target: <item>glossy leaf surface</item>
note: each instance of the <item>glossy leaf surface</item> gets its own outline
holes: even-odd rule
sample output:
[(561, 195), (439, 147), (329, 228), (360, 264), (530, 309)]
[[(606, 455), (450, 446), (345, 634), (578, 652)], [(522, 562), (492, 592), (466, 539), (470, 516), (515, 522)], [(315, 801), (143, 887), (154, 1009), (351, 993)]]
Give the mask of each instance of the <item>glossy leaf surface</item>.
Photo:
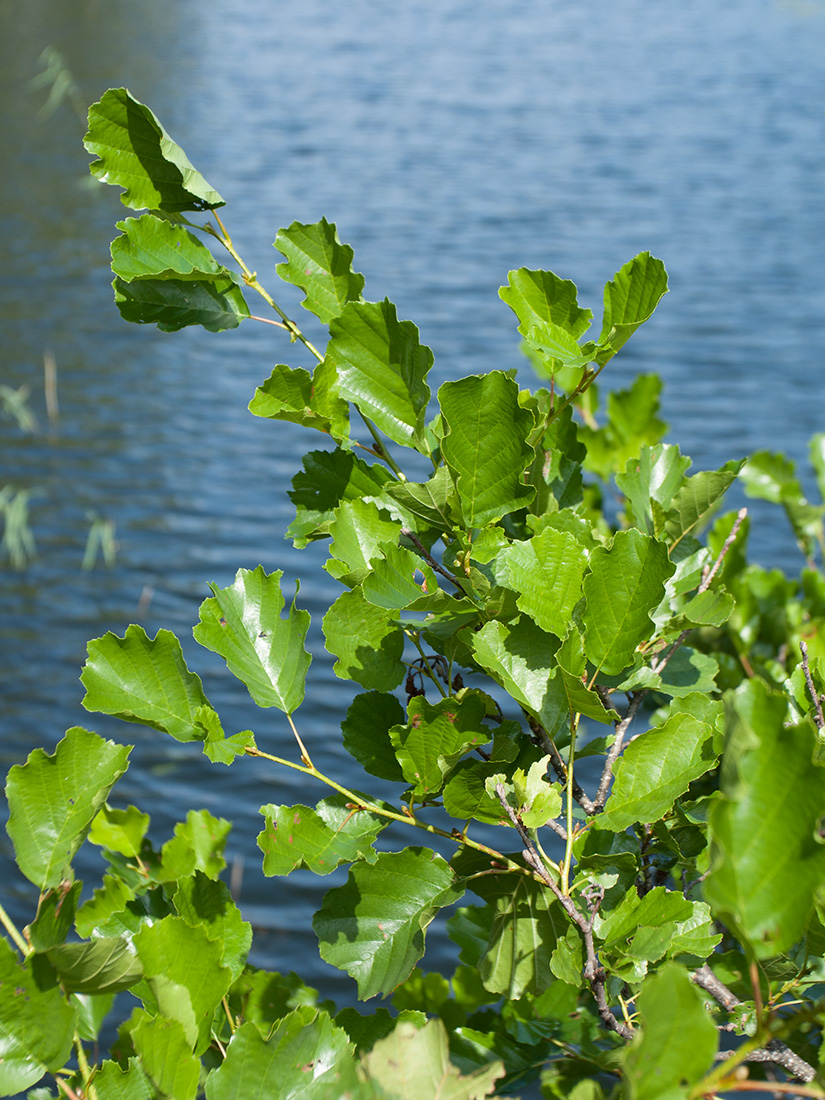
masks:
[(307, 293), (302, 305), (326, 323), (339, 316), (348, 301), (360, 301), (365, 278), (352, 270), (353, 249), (339, 241), (336, 226), (323, 218), (316, 224), (292, 223), (289, 227), (278, 232), (273, 245), (287, 257), (287, 262), (277, 265), (278, 275), (285, 281), (298, 286)]
[(70, 729), (51, 756), (39, 748), (30, 754), (25, 764), (12, 767), (7, 778), (6, 793), (10, 810), (7, 830), (14, 844), (17, 863), (23, 874), (42, 891), (73, 879), (72, 860), (86, 836), (96, 813), (106, 800), (113, 785), (126, 770), (130, 748), (118, 745), (80, 727)]
[(818, 835), (825, 795), (825, 769), (812, 765), (816, 737), (808, 724), (785, 728), (786, 704), (783, 697), (772, 693), (758, 680), (747, 681), (730, 701), (726, 713), (726, 735), (721, 781), (723, 796), (710, 812), (712, 863), (703, 891), (715, 914), (739, 932), (758, 958), (768, 958), (786, 950), (800, 938), (811, 913), (815, 892), (825, 880), (825, 849)]
[(384, 818), (365, 810), (352, 811), (345, 796), (337, 794), (320, 801), (314, 810), (304, 805), (287, 806), (267, 805), (260, 807), (267, 824), (258, 837), (258, 845), (264, 854), (263, 871), (266, 876), (285, 876), (300, 866), (320, 875), (330, 874), (340, 864), (363, 860), (373, 864), (378, 857), (371, 845), (387, 822)]
[(379, 993), (387, 995), (406, 977), (423, 954), (426, 929), (440, 909), (460, 899), (465, 890), (456, 883), (454, 874), (442, 858), (426, 848), (408, 847), (401, 851), (381, 854), (374, 865), (359, 863), (351, 868), (346, 885), (327, 892), (322, 906), (313, 919), (313, 926), (319, 939), (321, 957), (334, 966), (347, 971), (358, 983), (359, 997), (365, 1000)]
[(309, 612), (296, 609), (294, 601), (285, 619), (281, 615), (285, 602), (280, 583), (282, 570), (269, 575), (259, 566), (254, 570), (239, 569), (233, 585), (223, 589), (211, 584), (214, 598), (205, 600), (200, 609), (200, 623), (192, 631), (196, 640), (225, 659), (228, 667), (247, 687), (254, 701), (261, 707), (275, 706), (289, 715), (303, 702), (306, 676), (311, 660), (304, 644), (310, 621)]
[(126, 88), (108, 90), (89, 110), (89, 129), (83, 142), (88, 152), (98, 157), (90, 166), (91, 174), (101, 181), (125, 188), (120, 200), (131, 209), (161, 210), (170, 213), (210, 210), (225, 205), (224, 200), (192, 166), (182, 149), (171, 139), (150, 109), (133, 97)]
[(141, 626), (131, 625), (122, 639), (111, 633), (88, 643), (88, 658), (80, 678), (87, 692), (83, 700), (84, 707), (169, 733), (178, 741), (200, 741), (206, 737), (206, 731), (198, 717), (199, 708), (209, 705), (198, 676), (188, 669), (178, 639), (168, 630), (159, 630), (154, 638), (149, 638)]
[(466, 524), (469, 528), (482, 527), (525, 505), (534, 495), (535, 489), (522, 483), (522, 475), (534, 454), (526, 439), (533, 425), (532, 413), (518, 405), (518, 387), (514, 380), (497, 371), (486, 375), (470, 376), (459, 381), (446, 383), (439, 388), (438, 398), (445, 427), (442, 452), (456, 484)]

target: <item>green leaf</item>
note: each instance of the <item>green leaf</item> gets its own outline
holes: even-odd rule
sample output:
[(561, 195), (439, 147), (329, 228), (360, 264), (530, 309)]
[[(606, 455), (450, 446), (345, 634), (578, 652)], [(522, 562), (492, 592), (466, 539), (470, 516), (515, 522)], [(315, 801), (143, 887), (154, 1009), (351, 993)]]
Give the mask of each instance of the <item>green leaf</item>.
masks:
[(341, 448), (331, 451), (312, 451), (303, 457), (303, 469), (293, 477), (293, 490), (288, 494), (296, 507), (298, 515), (286, 534), (294, 539), (296, 546), (304, 546), (310, 538), (322, 537), (328, 533), (329, 525), (335, 515), (335, 510), (342, 501), (363, 498), (373, 498), (383, 504), (385, 486), (393, 479), (389, 469), (377, 464), (369, 465)]
[(362, 1057), (362, 1063), (368, 1079), (384, 1090), (381, 1094), (396, 1100), (482, 1100), (493, 1093), (496, 1081), (505, 1075), (501, 1061), (492, 1062), (465, 1076), (451, 1062), (447, 1031), (442, 1020), (431, 1019), (422, 1028), (409, 1021), (401, 1021), (387, 1037), (377, 1041), (370, 1052)]
[(232, 899), (229, 889), (225, 883), (211, 878), (199, 869), (194, 874), (180, 880), (174, 895), (174, 905), (179, 915), (192, 927), (201, 927), (210, 938), (222, 946), (221, 964), (230, 970), (234, 982), (243, 971), (252, 941), (252, 925), (242, 920), (240, 911)]
[(55, 984), (47, 983), (33, 973), (32, 959), (20, 966), (12, 948), (4, 938), (0, 938), (0, 1096), (14, 1096), (35, 1084), (48, 1071), (62, 1068), (70, 1056), (77, 1012), (67, 1002)]
[(825, 878), (825, 848), (820, 841), (819, 830), (825, 796), (825, 769), (811, 765), (817, 737), (809, 723), (786, 728), (787, 703), (783, 695), (773, 694), (761, 679), (746, 680), (726, 704), (726, 736), (721, 775), (722, 796), (710, 811), (711, 869), (705, 884), (705, 896), (716, 916), (737, 931), (758, 958), (765, 959), (784, 952), (802, 936), (813, 906), (814, 894)]
[(77, 1012), (77, 1030), (82, 1040), (98, 1043), (103, 1023), (113, 1007), (115, 994), (71, 994), (70, 1002)]
[(164, 845), (161, 854), (161, 867), (154, 872), (156, 881), (169, 882), (191, 875), (198, 869), (212, 879), (216, 879), (226, 865), (222, 854), (232, 825), (227, 819), (213, 817), (207, 810), (189, 811), (185, 823), (179, 823), (175, 826), (173, 838)]
[(125, 188), (120, 200), (131, 209), (161, 210), (172, 213), (209, 210), (225, 205), (224, 200), (193, 167), (181, 148), (171, 139), (149, 108), (133, 98), (126, 88), (108, 90), (89, 110), (89, 129), (83, 143), (89, 153), (98, 157), (90, 166), (90, 173), (100, 181)]
[(133, 942), (161, 1015), (178, 1021), (182, 1024), (190, 1049), (194, 1048), (197, 1055), (202, 1054), (211, 1040), (211, 1024), (213, 1012), (227, 991), (231, 981), (231, 971), (222, 965), (223, 945), (212, 940), (201, 926), (192, 927), (181, 918), (169, 916), (151, 925), (144, 925), (134, 938)]
[(566, 703), (559, 699), (558, 685), (553, 682), (556, 665), (555, 656), (559, 646), (558, 640), (540, 629), (529, 618), (522, 616), (515, 623), (507, 624), (494, 620), (487, 623), (479, 630), (468, 632), (467, 637), (475, 659), (519, 704), (523, 706), (553, 735), (564, 721), (566, 713)]
[(466, 525), (470, 528), (483, 527), (524, 506), (533, 497), (535, 489), (522, 483), (522, 476), (535, 454), (526, 439), (534, 425), (531, 411), (519, 407), (517, 383), (499, 370), (486, 375), (475, 375), (443, 384), (437, 393), (445, 428), (441, 451), (456, 483)]
[(586, 600), (584, 648), (588, 659), (606, 674), (620, 673), (631, 662), (638, 645), (651, 637), (655, 628), (650, 613), (658, 606), (664, 594), (665, 581), (673, 574), (675, 568), (669, 560), (666, 546), (637, 530), (617, 531), (609, 548), (599, 547), (591, 555), (590, 572), (584, 579), (583, 587)]
[(57, 889), (50, 889), (42, 893), (39, 900), (36, 918), (23, 931), (35, 951), (44, 952), (49, 948), (64, 943), (74, 926), (77, 904), (83, 885), (78, 879), (70, 887), (65, 879)]
[(320, 384), (320, 363), (312, 376), (302, 368), (293, 369), (284, 365), (276, 365), (269, 379), (257, 388), (249, 406), (249, 411), (260, 417), (291, 422), (329, 433), (338, 440), (347, 436), (349, 420), (348, 405), (337, 396), (337, 392), (327, 393)]
[(656, 887), (640, 898), (632, 889), (617, 906), (606, 913), (600, 913), (594, 923), (594, 932), (603, 943), (602, 952), (615, 966), (617, 956), (646, 964), (641, 967), (643, 974), (647, 963), (667, 957), (689, 953), (689, 947), (705, 950), (704, 958), (711, 953), (722, 937), (714, 931), (708, 907), (704, 903), (688, 901), (679, 891), (669, 891), (662, 887)]
[(519, 332), (525, 336), (531, 331), (547, 326), (559, 327), (577, 341), (589, 328), (593, 316), (590, 310), (582, 309), (578, 306), (576, 285), (571, 281), (561, 279), (552, 272), (521, 268), (508, 272), (508, 286), (499, 289), (499, 295), (510, 307), (519, 319)]
[(115, 938), (101, 937), (85, 943), (68, 943), (52, 947), (46, 953), (64, 989), (68, 992), (97, 994), (116, 993), (129, 988), (141, 979), (143, 971), (139, 961), (132, 952), (130, 942), (124, 937)]
[(148, 637), (141, 626), (130, 625), (122, 639), (110, 632), (88, 643), (88, 657), (80, 679), (88, 691), (82, 702), (86, 710), (106, 713), (127, 721), (136, 722), (167, 733), (182, 742), (205, 740), (206, 732), (196, 715), (200, 707), (209, 706), (198, 676), (188, 669), (178, 639), (168, 630), (159, 630), (154, 640)]
[(350, 1088), (356, 1085), (353, 1046), (344, 1030), (335, 1026), (326, 1013), (303, 1004), (278, 1021), (270, 1035), (263, 1037), (253, 1023), (244, 1023), (236, 1030), (227, 1047), (226, 1057), (206, 1081), (206, 1100), (226, 1100), (270, 1096), (293, 1100), (332, 1100), (352, 1095)]
[(634, 739), (614, 766), (614, 785), (604, 813), (596, 819), (594, 827), (620, 831), (635, 823), (651, 823), (663, 818), (677, 798), (686, 792), (690, 783), (714, 768), (721, 746), (720, 739), (713, 728), (689, 714), (680, 712), (671, 716), (660, 726)]
[(663, 263), (648, 252), (642, 252), (622, 267), (605, 286), (603, 324), (598, 345), (608, 345), (613, 353), (617, 352), (640, 326), (652, 315), (657, 305), (668, 289), (667, 274)]
[(411, 321), (398, 321), (395, 307), (389, 300), (379, 303), (347, 302), (340, 316), (330, 322), (330, 339), (326, 351), (326, 360), (336, 370), (340, 396), (350, 401), (390, 439), (404, 446), (416, 447), (423, 438), (424, 418), (431, 393), (425, 379), (433, 362), (432, 350), (419, 343), (417, 327)]
[(517, 769), (509, 780), (503, 773), (491, 776), (484, 783), (490, 798), (498, 795), (497, 788), (500, 784), (504, 789), (508, 802), (517, 813), (526, 828), (533, 829), (541, 827), (560, 815), (562, 808), (562, 800), (559, 786), (550, 784), (546, 780), (551, 759), (548, 755), (534, 762), (526, 773), (521, 769)]
[(725, 493), (736, 478), (742, 468), (744, 460), (728, 462), (717, 471), (703, 471), (687, 479), (675, 496), (665, 516), (665, 536), (668, 541), (674, 541), (689, 533), (697, 535), (709, 521)]
[(366, 688), (386, 692), (398, 686), (405, 674), (405, 666), (400, 659), (404, 648), (404, 633), (395, 623), (392, 611), (377, 606), (366, 600), (360, 588), (341, 594), (324, 617), (323, 626), (327, 649), (339, 658), (332, 669), (339, 678), (353, 680)]
[(498, 582), (518, 593), (517, 606), (545, 631), (562, 638), (567, 633), (574, 607), (581, 597), (582, 580), (587, 564), (587, 553), (570, 533), (548, 529), (530, 539), (513, 543), (498, 556), (496, 570)]
[(150, 823), (150, 817), (131, 806), (126, 810), (120, 810), (104, 805), (93, 820), (89, 835), (90, 842), (133, 859), (140, 853), (142, 844)]
[(441, 464), (432, 477), (426, 482), (421, 483), (409, 482), (393, 482), (386, 487), (387, 494), (418, 520), (431, 527), (443, 532), (449, 531), (458, 521), (460, 506), (448, 468)]
[(16, 859), (21, 872), (42, 891), (74, 879), (71, 861), (85, 839), (96, 813), (106, 800), (114, 784), (126, 771), (130, 747), (120, 746), (80, 727), (74, 727), (68, 731), (51, 756), (38, 748), (30, 754), (25, 764), (13, 766), (8, 773), (6, 795), (9, 805), (8, 833), (14, 845)]
[(635, 525), (647, 534), (660, 538), (663, 533), (662, 514), (669, 508), (673, 498), (685, 481), (684, 475), (690, 464), (690, 458), (682, 456), (678, 447), (668, 444), (659, 443), (652, 447), (646, 444), (641, 447), (638, 458), (628, 460), (624, 472), (616, 475), (616, 485), (626, 498)]
[(237, 278), (229, 269), (217, 263), (211, 252), (196, 236), (183, 226), (149, 213), (136, 218), (128, 218), (115, 224), (121, 233), (111, 244), (112, 272), (125, 283), (154, 276), (195, 282), (223, 282), (228, 278), (237, 284)]
[(182, 1025), (178, 1020), (166, 1018), (162, 1015), (153, 1017), (141, 1012), (139, 1022), (131, 1029), (130, 1034), (142, 1068), (152, 1082), (159, 1096), (172, 1098), (176, 1100), (195, 1100), (197, 1092), (201, 1066), (200, 1061), (193, 1054)]
[(342, 863), (351, 863), (358, 860), (374, 863), (378, 857), (372, 846), (378, 834), (389, 821), (366, 810), (353, 809), (345, 795), (336, 794), (319, 802), (314, 810), (304, 805), (284, 806), (269, 804), (262, 806), (260, 811), (265, 817), (265, 827), (258, 837), (258, 846), (264, 854), (263, 871), (266, 876), (285, 876), (300, 867), (321, 875), (329, 874)]
[(156, 1100), (157, 1092), (136, 1058), (130, 1058), (125, 1069), (113, 1060), (104, 1060), (94, 1078), (94, 1085), (99, 1100)]
[(612, 474), (625, 469), (627, 461), (638, 456), (644, 444), (653, 445), (660, 442), (668, 427), (658, 416), (662, 386), (661, 378), (656, 375), (638, 375), (629, 389), (611, 392), (607, 400), (608, 423), (605, 428), (596, 430), (587, 426), (578, 426), (578, 436), (587, 449), (584, 465), (604, 480), (608, 480)]
[(286, 229), (279, 230), (273, 245), (287, 257), (288, 262), (278, 264), (276, 270), (283, 280), (298, 286), (307, 293), (303, 305), (326, 323), (339, 316), (348, 301), (360, 301), (365, 277), (352, 271), (353, 249), (340, 243), (335, 225), (322, 218), (320, 222), (313, 224), (303, 224), (295, 221)]
[(395, 696), (374, 691), (359, 694), (353, 699), (342, 726), (344, 748), (371, 775), (394, 782), (404, 782), (404, 777), (389, 736), (391, 727), (402, 724), (405, 716), (401, 705)]
[(346, 885), (327, 892), (322, 906), (313, 919), (313, 926), (319, 939), (321, 957), (337, 968), (345, 970), (358, 982), (359, 999), (366, 1000), (379, 993), (387, 995), (407, 977), (424, 952), (425, 932), (438, 910), (460, 899), (464, 892), (463, 887), (456, 884), (455, 875), (442, 858), (426, 848), (409, 847), (399, 852), (382, 853), (374, 865), (359, 863), (351, 867)]
[(638, 1003), (641, 1020), (641, 1032), (625, 1050), (623, 1058), (628, 1100), (686, 1100), (691, 1089), (712, 1066), (719, 1042), (715, 1024), (706, 1010), (701, 996), (682, 967), (671, 962), (645, 981)]
[(437, 595), (439, 590), (435, 573), (418, 555), (405, 547), (386, 546), (383, 557), (372, 560), (370, 570), (363, 581), (362, 590), (365, 599), (378, 606), (392, 610), (400, 610), (416, 606), (424, 597)]
[(122, 879), (111, 875), (106, 875), (103, 880), (103, 886), (95, 891), (93, 897), (86, 902), (77, 913), (76, 928), (78, 934), (85, 937), (108, 924), (113, 914), (123, 912), (127, 904), (135, 898), (135, 892)]
[[(568, 923), (547, 887), (529, 876), (512, 873), (502, 873), (470, 879), (468, 886), (484, 900), (492, 915), (487, 943), (478, 964), (478, 971), (485, 988), (510, 1000), (541, 993), (555, 980), (548, 966), (558, 938), (565, 935)], [(470, 873), (489, 868), (489, 864), (458, 854), (452, 861), (459, 874)], [(462, 955), (463, 962), (470, 962)]]
[(261, 707), (275, 706), (289, 715), (303, 702), (306, 676), (311, 660), (304, 646), (310, 619), (309, 611), (297, 610), (294, 599), (286, 619), (280, 617), (285, 601), (280, 585), (282, 571), (267, 575), (261, 565), (254, 570), (239, 569), (233, 585), (223, 589), (214, 584), (210, 585), (215, 598), (205, 600), (200, 609), (200, 622), (192, 632), (198, 642), (224, 658), (230, 671), (246, 685), (253, 700)]
[(351, 587), (361, 583), (370, 573), (372, 559), (381, 557), (386, 548), (397, 546), (399, 535), (399, 524), (390, 519), (387, 512), (379, 509), (375, 503), (361, 499), (342, 502), (335, 511), (335, 517), (329, 525), (329, 532), (333, 539), (330, 549), (330, 559), (323, 566), (330, 574)]
[(220, 332), (237, 327), (243, 319), (249, 315), (249, 310), (241, 291), (231, 273), (223, 277), (200, 282), (171, 278), (143, 278), (127, 282), (119, 278), (113, 280), (114, 298), (122, 317), (128, 322), (142, 324), (157, 324), (162, 331), (172, 332), (191, 325), (201, 325), (210, 332)]
[(442, 699), (433, 706), (422, 696), (413, 696), (408, 703), (408, 723), (391, 728), (389, 735), (405, 779), (412, 785), (415, 799), (423, 799), (440, 792), (445, 779), (459, 759), (473, 748), (487, 743), (491, 737), (490, 730), (482, 724), (486, 713), (486, 703), (479, 693), (469, 692), (460, 699), (452, 698)]

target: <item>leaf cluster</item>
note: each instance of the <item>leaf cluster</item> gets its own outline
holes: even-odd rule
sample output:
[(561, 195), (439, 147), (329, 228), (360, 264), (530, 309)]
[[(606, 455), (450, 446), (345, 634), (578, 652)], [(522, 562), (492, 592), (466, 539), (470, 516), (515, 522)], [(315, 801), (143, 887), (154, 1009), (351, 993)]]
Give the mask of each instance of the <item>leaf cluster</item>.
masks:
[[(122, 201), (141, 216), (120, 222), (112, 251), (115, 299), (125, 319), (170, 331), (197, 323), (214, 332), (253, 321), (246, 295), (259, 294), (312, 367), (277, 365), (252, 396), (251, 413), (320, 431), (324, 446), (308, 452), (291, 485), (293, 543), (327, 542), (326, 570), (342, 587), (321, 624), (336, 675), (361, 687), (341, 723), (342, 745), (355, 764), (394, 793), (382, 799), (344, 786), (313, 763), (313, 743), (296, 719), (307, 689), (309, 613), (284, 595), (281, 572), (243, 569), (202, 603), (194, 639), (220, 656), (259, 707), (281, 711), (283, 743), (269, 753), (250, 730), (228, 733), (174, 634), (131, 628), (89, 642), (84, 707), (199, 745), (212, 762), (229, 767), (240, 755), (292, 770), (323, 791), (317, 801), (262, 805), (258, 845), (267, 877), (348, 868), (346, 882), (329, 890), (312, 922), (322, 959), (353, 977), (360, 1002), (389, 997), (391, 1007), (337, 1010), (300, 979), (250, 966), (251, 933), (221, 876), (229, 823), (193, 810), (162, 845), (151, 842), (149, 816), (117, 804), (115, 785), (127, 769), (129, 749), (74, 727), (50, 755), (39, 749), (8, 773), (9, 830), (20, 870), (41, 895), (32, 923), (18, 931), (1, 907), (0, 1095), (19, 1093), (52, 1073), (63, 1095), (183, 1100), (264, 1094), (321, 1100), (420, 1100), (513, 1095), (538, 1081), (543, 1097), (689, 1099), (779, 1081), (821, 1092), (825, 758), (825, 581), (822, 574), (823, 504), (809, 504), (789, 460), (767, 452), (694, 474), (659, 418), (660, 380), (644, 376), (600, 402), (598, 378), (667, 292), (665, 266), (643, 252), (607, 281), (598, 337), (572, 283), (548, 271), (513, 270), (501, 292), (543, 385), (523, 389), (512, 369), (430, 385), (433, 355), (391, 302), (364, 299), (365, 282), (332, 223), (294, 224), (276, 234), (277, 272), (329, 332), (322, 351), (314, 347), (240, 257), (217, 211), (224, 203), (144, 105), (119, 88), (91, 107), (87, 144), (95, 177), (123, 188)], [(717, 514), (737, 476), (748, 493), (782, 506), (807, 561), (798, 579), (747, 562), (748, 515)], [(427, 929), (442, 918), (457, 954), (451, 975), (424, 971)], [(108, 866), (101, 885), (85, 899), (72, 865), (82, 843), (98, 845)], [(89, 1059), (104, 1021), (116, 1017), (127, 990), (132, 1005), (107, 1056)], [(810, 459), (825, 495), (824, 437), (813, 439)], [(222, 246), (236, 267), (219, 265), (204, 241)]]

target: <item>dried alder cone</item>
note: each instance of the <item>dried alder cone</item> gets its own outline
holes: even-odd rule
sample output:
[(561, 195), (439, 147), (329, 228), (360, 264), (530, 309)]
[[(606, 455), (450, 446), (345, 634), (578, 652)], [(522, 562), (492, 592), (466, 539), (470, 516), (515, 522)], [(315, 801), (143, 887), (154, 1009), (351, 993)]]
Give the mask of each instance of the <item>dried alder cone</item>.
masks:
[[(252, 934), (222, 877), (229, 823), (193, 809), (164, 842), (151, 835), (149, 817), (120, 800), (115, 785), (127, 769), (129, 749), (75, 726), (50, 756), (39, 750), (8, 773), (9, 830), (20, 870), (41, 895), (30, 924), (20, 931), (3, 908), (5, 977), (0, 986), (0, 1093), (13, 1096), (53, 1074), (64, 1096), (196, 1098), (261, 1094), (355, 1100), (531, 1096), (686, 1100), (743, 1089), (825, 1095), (819, 1075), (825, 971), (825, 853), (820, 830), (825, 794), (823, 504), (806, 501), (791, 462), (768, 452), (688, 475), (689, 460), (664, 439), (659, 378), (645, 375), (601, 403), (597, 379), (668, 289), (662, 262), (642, 252), (607, 281), (598, 336), (573, 284), (548, 271), (513, 270), (501, 291), (541, 385), (522, 389), (515, 367), (428, 386), (433, 355), (390, 301), (368, 301), (350, 249), (326, 220), (279, 230), (275, 272), (329, 332), (317, 348), (239, 254), (217, 209), (225, 204), (144, 105), (119, 88), (92, 105), (87, 139), (96, 178), (124, 189), (120, 200), (133, 210), (112, 246), (115, 300), (125, 319), (172, 331), (197, 323), (214, 332), (262, 320), (248, 304), (258, 294), (300, 364), (278, 365), (252, 396), (251, 413), (323, 433), (291, 483), (295, 517), (286, 534), (299, 547), (324, 539), (327, 571), (342, 587), (320, 624), (336, 676), (359, 687), (340, 725), (349, 774), (364, 770), (357, 790), (341, 784), (340, 749), (299, 718), (310, 674), (309, 615), (269, 563), (212, 586), (193, 631), (197, 642), (221, 656), (258, 707), (282, 712), (256, 730), (228, 731), (173, 633), (134, 627), (90, 641), (83, 676), (86, 709), (163, 732), (215, 764), (244, 769), (243, 790), (254, 792), (259, 769), (287, 768), (306, 802), (261, 805), (260, 849), (265, 876), (346, 871), (321, 899), (312, 923), (322, 959), (352, 977), (359, 1001), (391, 997), (389, 1006), (336, 1009), (296, 976), (250, 965)], [(782, 506), (805, 563), (797, 578), (747, 562), (747, 511), (717, 513), (737, 478), (748, 494)], [(93, 895), (74, 878), (74, 857), (86, 841), (101, 849), (107, 872)], [(425, 970), (426, 932), (441, 919), (457, 956), (443, 974)], [(825, 436), (814, 437), (809, 456), (819, 491), (825, 495)], [(119, 1034), (109, 1054), (97, 1055), (103, 1024)], [(139, 1002), (125, 1020), (116, 993), (125, 989)]]

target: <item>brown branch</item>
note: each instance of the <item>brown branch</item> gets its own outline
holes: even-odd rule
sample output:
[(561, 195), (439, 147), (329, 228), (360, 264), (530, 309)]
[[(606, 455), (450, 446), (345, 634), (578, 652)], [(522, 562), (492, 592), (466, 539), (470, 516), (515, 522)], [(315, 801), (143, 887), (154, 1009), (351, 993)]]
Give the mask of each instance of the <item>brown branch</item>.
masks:
[(815, 712), (815, 721), (818, 729), (822, 730), (825, 725), (825, 716), (823, 716), (822, 702), (816, 691), (809, 666), (807, 645), (805, 641), (800, 641), (799, 645), (802, 657), (802, 666), (809, 692), (813, 701)]
[(525, 845), (522, 853), (525, 860), (549, 887), (571, 920), (582, 934), (585, 946), (586, 958), (583, 974), (589, 984), (597, 1005), (599, 1015), (606, 1027), (626, 1040), (633, 1038), (633, 1031), (618, 1019), (609, 1007), (605, 990), (606, 973), (597, 960), (592, 928), (594, 915), (598, 905), (596, 904), (589, 918), (584, 916), (576, 907), (569, 895), (564, 894), (559, 886), (553, 879), (539, 856), (525, 827), (519, 816), (509, 804), (503, 784), (497, 783), (495, 789), (498, 798)]
[(607, 754), (604, 766), (595, 798), (592, 803), (591, 813), (601, 813), (605, 806), (612, 776), (612, 768), (622, 751), (625, 735), (647, 692), (643, 690), (636, 693), (631, 693), (629, 706), (625, 716), (615, 725), (615, 739)]
[(405, 537), (411, 541), (418, 551), (420, 555), (430, 566), (433, 570), (441, 575), (461, 591), (464, 596), (469, 598), (468, 594), (458, 579), (451, 574), (431, 555), (415, 532), (408, 528), (402, 527), (400, 533)]
[[(815, 1079), (816, 1070), (779, 1039), (770, 1039), (763, 1048), (752, 1052), (745, 1057), (745, 1061), (773, 1062), (803, 1082), (809, 1082)], [(742, 1004), (741, 1000), (726, 987), (715, 975), (707, 963), (691, 975), (693, 982), (707, 992), (727, 1011), (731, 1011)]]
[[(527, 711), (523, 710), (526, 719), (532, 731), (537, 736), (546, 755), (550, 755), (552, 766), (563, 786), (567, 786), (568, 778), (567, 766), (555, 744), (549, 736), (546, 730)], [(573, 797), (587, 815), (594, 814), (594, 803), (574, 778), (572, 785)]]

